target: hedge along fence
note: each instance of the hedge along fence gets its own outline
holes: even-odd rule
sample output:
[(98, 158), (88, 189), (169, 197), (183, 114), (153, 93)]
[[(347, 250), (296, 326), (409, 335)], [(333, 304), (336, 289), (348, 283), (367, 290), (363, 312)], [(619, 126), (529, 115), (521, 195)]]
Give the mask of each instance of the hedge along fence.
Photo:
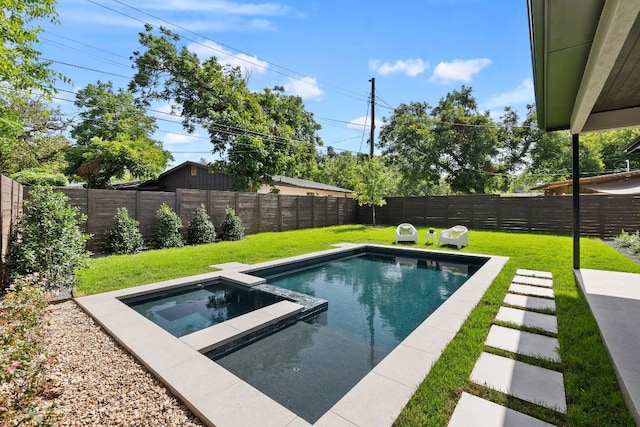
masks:
[[(496, 195), (469, 195), (462, 196), (386, 197), (387, 205), (376, 208), (376, 222), (384, 224), (397, 224), (405, 222), (423, 226), (447, 228), (457, 224), (464, 225), (472, 229), (496, 231), (543, 233), (569, 235), (573, 234), (573, 223), (572, 196), (504, 197)], [(588, 195), (580, 194), (580, 235), (604, 238), (611, 238), (619, 235), (622, 230), (631, 231), (640, 230), (640, 196), (628, 195)], [(357, 221), (361, 223), (370, 223), (372, 219), (371, 207), (359, 207)]]
[(245, 227), (245, 235), (269, 231), (282, 231), (354, 223), (356, 219), (356, 202), (350, 198), (307, 196), (296, 196), (204, 190), (178, 189), (174, 192), (133, 191), (65, 188), (59, 188), (69, 199), (70, 204), (77, 207), (88, 217), (83, 230), (94, 235), (86, 245), (91, 252), (102, 252), (104, 247), (105, 231), (113, 227), (113, 218), (119, 207), (127, 208), (129, 216), (139, 221), (141, 234), (147, 243), (151, 240), (156, 223), (156, 212), (163, 203), (169, 205), (180, 217), (183, 223), (182, 234), (187, 237), (187, 225), (193, 218), (196, 210), (203, 202), (215, 226), (219, 227), (225, 219), (225, 208), (233, 207), (242, 220)]

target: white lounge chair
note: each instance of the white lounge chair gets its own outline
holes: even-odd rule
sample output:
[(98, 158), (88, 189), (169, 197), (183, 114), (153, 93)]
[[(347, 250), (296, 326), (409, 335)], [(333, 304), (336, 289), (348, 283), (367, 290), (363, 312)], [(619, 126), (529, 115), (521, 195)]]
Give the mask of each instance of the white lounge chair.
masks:
[(403, 223), (398, 225), (396, 229), (396, 238), (395, 243), (402, 242), (413, 242), (418, 243), (418, 235), (417, 231), (413, 225), (409, 223)]
[(465, 226), (457, 225), (441, 232), (438, 241), (438, 246), (443, 244), (447, 244), (456, 245), (459, 250), (463, 246), (468, 245), (468, 230)]

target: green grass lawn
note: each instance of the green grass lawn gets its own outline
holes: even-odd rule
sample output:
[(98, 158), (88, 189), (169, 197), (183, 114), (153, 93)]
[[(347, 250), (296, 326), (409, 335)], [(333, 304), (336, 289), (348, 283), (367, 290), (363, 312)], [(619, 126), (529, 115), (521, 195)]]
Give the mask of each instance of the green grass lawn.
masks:
[[(615, 378), (612, 366), (586, 302), (578, 289), (573, 276), (572, 238), (563, 236), (487, 232), (471, 230), (470, 244), (458, 252), (508, 256), (509, 261), (416, 392), (396, 421), (396, 426), (445, 426), (461, 393), (465, 391), (476, 394), (557, 425), (576, 426), (630, 426), (634, 423), (626, 408)], [(517, 268), (549, 271), (553, 273), (557, 308), (561, 363), (546, 365), (564, 373), (568, 410), (567, 416), (561, 415), (473, 385), (469, 380), (471, 371), (481, 351), (493, 351), (484, 347), (484, 341)], [(111, 256), (92, 259), (90, 267), (80, 271), (74, 296), (87, 295), (179, 277), (212, 271), (211, 265), (235, 261), (249, 264), (321, 250), (329, 249), (331, 244), (343, 242), (393, 244), (395, 236), (395, 227), (374, 228), (357, 225), (346, 225), (333, 227), (251, 235), (238, 242), (226, 242), (176, 249), (156, 250), (128, 256)], [(581, 243), (581, 263), (584, 268), (640, 273), (640, 266), (597, 239), (582, 238)], [(421, 241), (416, 247), (436, 249), (433, 245), (425, 246), (426, 228), (418, 228)], [(456, 248), (436, 248), (457, 252)]]

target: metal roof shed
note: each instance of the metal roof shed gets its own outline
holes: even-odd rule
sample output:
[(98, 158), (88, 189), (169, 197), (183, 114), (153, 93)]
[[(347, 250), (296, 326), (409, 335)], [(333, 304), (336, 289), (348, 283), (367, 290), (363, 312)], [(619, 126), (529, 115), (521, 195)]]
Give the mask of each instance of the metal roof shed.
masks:
[[(574, 188), (579, 188), (579, 135), (584, 132), (636, 126), (640, 126), (640, 1), (620, 0), (528, 0), (529, 26), (538, 120), (542, 129), (548, 131), (568, 129), (572, 132)], [(580, 222), (579, 201), (579, 192), (573, 192), (574, 268), (580, 269), (579, 226)]]

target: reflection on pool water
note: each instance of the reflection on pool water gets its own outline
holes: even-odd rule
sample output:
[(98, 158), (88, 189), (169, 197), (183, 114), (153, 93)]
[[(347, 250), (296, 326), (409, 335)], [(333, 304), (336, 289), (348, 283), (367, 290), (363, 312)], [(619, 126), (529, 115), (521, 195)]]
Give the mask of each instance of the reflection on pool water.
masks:
[[(296, 324), (222, 357), (209, 354), (216, 362), (311, 423), (315, 422), (463, 284), (481, 266), (407, 257), (400, 257), (371, 253), (333, 261), (291, 273), (281, 273), (266, 277), (269, 284), (329, 300), (328, 310), (308, 320)], [(259, 277), (261, 272), (251, 272)]]
[(285, 299), (277, 295), (222, 281), (216, 281), (210, 283), (200, 284), (180, 289), (142, 297), (123, 299), (124, 303), (175, 336), (180, 337), (188, 334), (217, 324)]

